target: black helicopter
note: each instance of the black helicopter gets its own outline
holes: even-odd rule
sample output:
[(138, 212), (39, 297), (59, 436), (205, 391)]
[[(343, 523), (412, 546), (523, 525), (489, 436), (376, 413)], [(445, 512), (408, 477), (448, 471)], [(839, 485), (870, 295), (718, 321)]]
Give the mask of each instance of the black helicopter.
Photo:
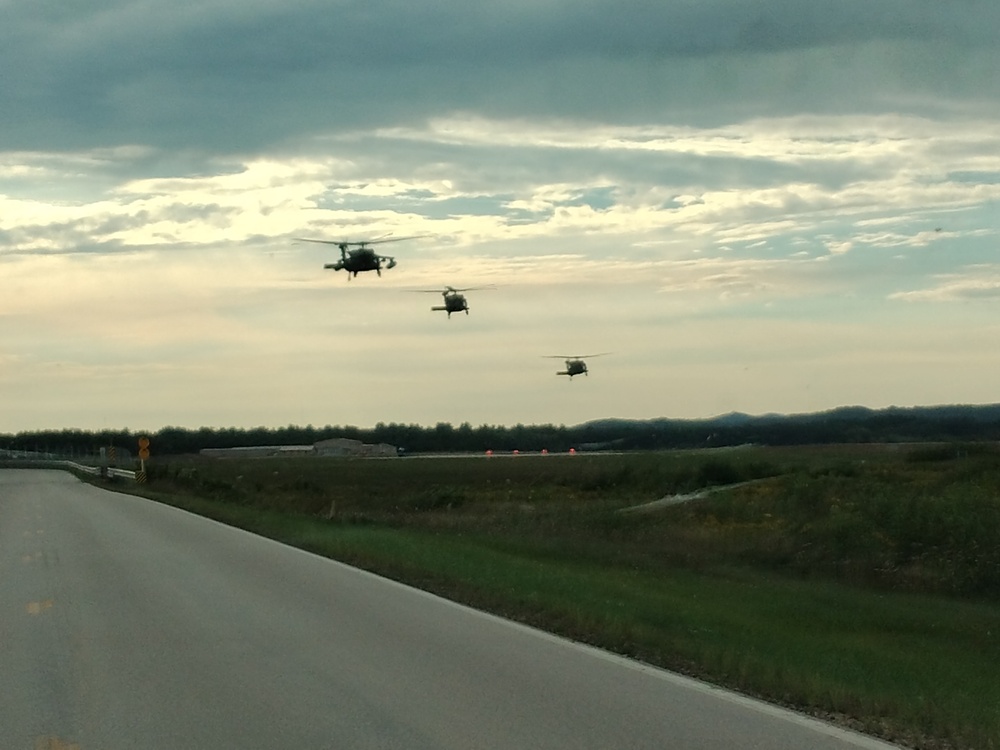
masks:
[(568, 375), (571, 381), (574, 375), (588, 375), (588, 369), (584, 359), (605, 356), (611, 353), (605, 352), (605, 353), (582, 355), (547, 355), (547, 358), (565, 359), (565, 370), (555, 373), (558, 375)]
[(441, 306), (432, 306), (431, 311), (446, 311), (449, 320), (452, 313), (464, 312), (468, 316), (469, 310), (467, 300), (462, 292), (480, 290), (488, 290), (496, 288), (491, 286), (458, 289), (448, 286), (440, 290), (414, 290), (423, 293), (438, 293), (443, 295), (443, 300), (444, 304)]
[[(358, 273), (366, 271), (375, 271), (380, 277), (383, 266), (389, 270), (397, 265), (394, 257), (380, 255), (368, 246), (372, 245), (411, 239), (416, 239), (423, 236), (413, 236), (411, 237), (384, 238), (362, 241), (337, 241), (303, 238), (294, 238), (300, 241), (334, 245), (340, 248), (341, 254), (341, 259), (334, 263), (325, 264), (323, 268), (334, 270), (347, 270), (349, 280), (356, 277)], [(347, 249), (351, 247), (356, 247), (355, 251)]]

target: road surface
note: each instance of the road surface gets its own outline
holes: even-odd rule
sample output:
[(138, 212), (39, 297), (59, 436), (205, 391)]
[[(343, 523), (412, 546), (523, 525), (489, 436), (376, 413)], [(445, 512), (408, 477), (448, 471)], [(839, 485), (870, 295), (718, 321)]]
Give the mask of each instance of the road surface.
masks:
[(885, 750), (891, 746), (682, 677), (576, 644), (154, 502), (90, 486), (59, 470), (0, 470), (0, 746), (6, 750), (224, 749), (585, 750), (678, 748), (684, 750)]

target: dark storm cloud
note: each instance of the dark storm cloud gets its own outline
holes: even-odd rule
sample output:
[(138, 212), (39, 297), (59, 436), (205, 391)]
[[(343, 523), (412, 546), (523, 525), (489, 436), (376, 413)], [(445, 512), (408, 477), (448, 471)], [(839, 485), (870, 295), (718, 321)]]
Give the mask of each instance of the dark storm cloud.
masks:
[[(1000, 27), (1000, 5), (990, 0), (943, 3), (933, 0), (844, 0), (823, 5), (802, 0), (688, 0), (553, 1), (473, 3), (458, 0), (347, 2), (265, 0), (258, 2), (114, 2), (79, 4), (53, 2), (7, 3), (0, 38), (0, 96), (6, 106), (0, 132), (5, 148), (56, 149), (127, 143), (237, 151), (256, 149), (311, 133), (411, 120), (459, 108), (500, 116), (533, 114), (606, 119), (641, 119), (668, 113), (678, 118), (713, 97), (743, 105), (742, 115), (791, 99), (799, 107), (843, 104), (843, 92), (881, 85), (941, 90), (951, 96), (995, 96), (995, 30)], [(876, 66), (872, 80), (857, 80), (858, 66)], [(836, 50), (846, 45), (867, 50), (869, 57)], [(798, 51), (811, 56), (765, 62)], [(772, 91), (784, 86), (784, 99)]]

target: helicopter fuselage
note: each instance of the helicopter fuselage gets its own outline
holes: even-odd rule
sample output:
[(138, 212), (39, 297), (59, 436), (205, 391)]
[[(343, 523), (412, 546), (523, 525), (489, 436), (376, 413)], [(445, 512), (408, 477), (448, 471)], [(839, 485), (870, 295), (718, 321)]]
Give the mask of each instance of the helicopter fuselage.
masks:
[(367, 248), (363, 248), (349, 252), (342, 251), (342, 259), (334, 263), (325, 264), (324, 268), (332, 270), (347, 270), (350, 279), (356, 277), (359, 272), (374, 271), (380, 276), (384, 263), (386, 268), (393, 268), (396, 264), (395, 259), (388, 256), (382, 256)]
[(581, 374), (588, 375), (587, 365), (583, 360), (575, 359), (566, 359), (565, 364), (566, 370), (555, 373), (558, 375), (567, 375), (571, 380), (573, 376)]
[(587, 358), (604, 356), (610, 352), (604, 352), (602, 353), (572, 356), (564, 355), (544, 355), (548, 358), (559, 359), (564, 359), (565, 363), (565, 370), (556, 372), (557, 375), (567, 375), (571, 381), (574, 375), (588, 375), (588, 369), (585, 360)]
[(446, 311), (449, 318), (452, 313), (465, 312), (468, 316), (469, 310), (467, 301), (464, 295), (454, 292), (443, 292), (444, 305), (431, 307), (432, 311)]
[[(380, 276), (383, 267), (390, 269), (396, 266), (395, 257), (378, 255), (369, 245), (415, 239), (419, 237), (401, 237), (395, 238), (385, 237), (362, 241), (330, 240), (296, 237), (296, 241), (333, 245), (340, 249), (341, 257), (339, 261), (325, 264), (323, 268), (331, 270), (348, 270), (348, 280), (356, 277), (358, 273), (366, 271), (375, 271)], [(352, 247), (357, 249), (348, 250)]]

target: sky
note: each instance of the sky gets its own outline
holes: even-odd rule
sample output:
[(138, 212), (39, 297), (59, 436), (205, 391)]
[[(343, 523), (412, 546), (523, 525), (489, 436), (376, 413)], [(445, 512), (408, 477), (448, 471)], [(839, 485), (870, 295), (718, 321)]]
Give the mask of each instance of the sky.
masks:
[[(55, 429), (411, 424), (577, 424), (600, 418), (705, 418), (726, 413), (805, 413), (835, 408), (997, 403), (1000, 329), (1000, 4), (992, 0), (841, 0), (823, 5), (803, 0), (424, 0), (97, 0), (0, 2), (0, 433)], [(340, 250), (295, 238), (347, 241), (409, 238), (376, 247), (398, 261), (380, 276), (323, 269)], [(430, 311), (445, 286), (468, 288), (469, 316)], [(562, 357), (592, 355), (586, 377), (557, 377)]]

